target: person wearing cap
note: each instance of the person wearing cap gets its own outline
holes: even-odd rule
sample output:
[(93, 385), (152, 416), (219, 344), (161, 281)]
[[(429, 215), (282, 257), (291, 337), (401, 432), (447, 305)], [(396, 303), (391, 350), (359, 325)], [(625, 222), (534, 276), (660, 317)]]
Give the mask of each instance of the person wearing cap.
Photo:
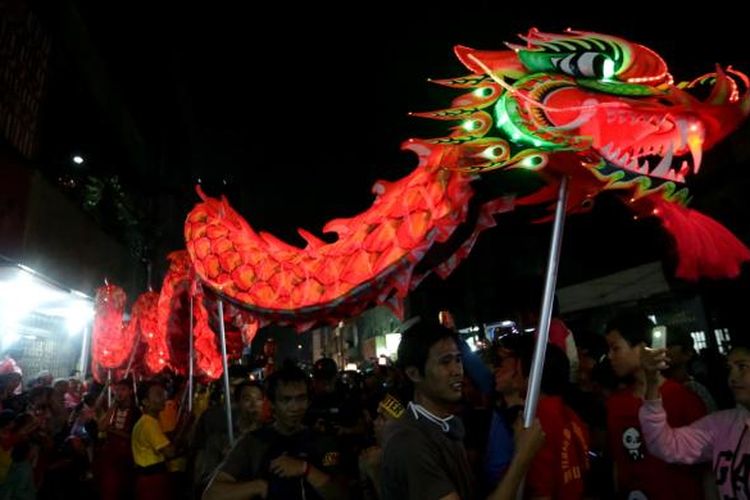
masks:
[(373, 428), (375, 440), (375, 445), (368, 447), (360, 453), (359, 460), (360, 483), (362, 487), (363, 499), (377, 499), (382, 497), (381, 482), (383, 446), (383, 432), (385, 427), (391, 423), (398, 420), (404, 416), (406, 410), (402, 402), (395, 396), (387, 393), (379, 403), (377, 409), (377, 415), (373, 423)]

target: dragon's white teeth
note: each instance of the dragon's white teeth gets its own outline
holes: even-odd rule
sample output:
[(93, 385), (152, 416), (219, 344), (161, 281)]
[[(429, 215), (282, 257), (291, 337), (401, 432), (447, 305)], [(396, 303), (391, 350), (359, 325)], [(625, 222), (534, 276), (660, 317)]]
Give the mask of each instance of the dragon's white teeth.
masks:
[(610, 142), (601, 149), (602, 154), (607, 155), (609, 155), (611, 152), (613, 145), (613, 144), (614, 143)]
[(631, 159), (626, 168), (632, 171), (638, 171), (638, 166), (637, 157), (636, 159), (635, 157)]
[(671, 141), (667, 149), (667, 154), (663, 157), (654, 170), (651, 175), (662, 178), (666, 177), (670, 169), (673, 157), (673, 145)]
[(680, 173), (679, 172), (676, 176), (676, 180), (681, 183), (684, 183), (685, 181), (685, 176)]
[(644, 160), (642, 164), (641, 165), (640, 172), (645, 173), (643, 174), (648, 174), (649, 170), (649, 164), (648, 160)]

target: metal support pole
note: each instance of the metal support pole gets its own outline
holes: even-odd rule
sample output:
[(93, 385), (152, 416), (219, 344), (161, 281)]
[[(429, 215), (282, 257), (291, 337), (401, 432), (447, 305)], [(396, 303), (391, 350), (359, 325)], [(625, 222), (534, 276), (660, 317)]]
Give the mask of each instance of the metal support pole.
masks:
[(107, 381), (107, 398), (108, 408), (112, 408), (112, 389), (111, 385), (112, 379), (112, 370), (110, 369), (108, 370)]
[(136, 379), (137, 377), (135, 373), (132, 379), (132, 385), (133, 393), (136, 405), (136, 407), (140, 407), (140, 403), (138, 397), (137, 383)]
[(535, 417), (539, 395), (552, 312), (563, 232), (568, 191), (567, 192), (568, 178), (564, 176), (560, 182), (555, 212), (552, 238), (547, 266), (542, 307), (539, 319), (535, 349), (530, 373), (529, 384), (524, 412), (524, 424), (526, 428), (530, 427)]
[(80, 379), (85, 382), (87, 373), (89, 361), (89, 354), (91, 340), (92, 330), (92, 323), (90, 322), (86, 324), (83, 330), (83, 337), (82, 341), (81, 354), (79, 364), (80, 374), (81, 372)]
[(231, 398), (228, 368), (225, 327), (223, 309), (223, 301), (218, 298), (218, 305), (219, 325), (221, 348), (223, 371), (225, 406), (228, 429), (229, 445), (234, 446), (234, 439), (232, 421)]
[(192, 414), (193, 405), (194, 383), (193, 378), (194, 380), (194, 331), (193, 333), (194, 325), (193, 315), (194, 299), (191, 293), (190, 297), (189, 316), (189, 353), (188, 376), (188, 411)]

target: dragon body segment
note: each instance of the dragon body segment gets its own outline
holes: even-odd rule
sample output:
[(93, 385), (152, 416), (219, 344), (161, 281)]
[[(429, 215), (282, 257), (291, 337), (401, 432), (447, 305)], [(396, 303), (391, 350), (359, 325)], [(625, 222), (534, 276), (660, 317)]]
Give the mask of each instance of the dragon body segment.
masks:
[(252, 330), (271, 322), (295, 326), (300, 332), (318, 323), (334, 324), (375, 304), (386, 304), (400, 315), (404, 298), (428, 272), (417, 267), (431, 248), (449, 241), (461, 224), (472, 223), (474, 229), (454, 253), (431, 266), (444, 277), (468, 254), (479, 232), (496, 224), (492, 215), (511, 209), (508, 199), (499, 199), (484, 203), (473, 220), (466, 219), (473, 194), (471, 180), (496, 170), (521, 168), (535, 171), (548, 182), (545, 188), (514, 201), (520, 205), (552, 203), (560, 176), (569, 177), (569, 214), (586, 210), (594, 197), (605, 190), (617, 190), (638, 215), (660, 217), (666, 230), (675, 238), (680, 260), (677, 275), (686, 278), (735, 276), (750, 255), (748, 249), (719, 223), (684, 206), (689, 199), (684, 180), (699, 171), (703, 153), (736, 128), (750, 111), (747, 76), (728, 67), (675, 86), (664, 60), (648, 48), (608, 35), (570, 31), (559, 35), (530, 30), (523, 45), (508, 45), (510, 50), (485, 52), (456, 46), (456, 55), (472, 74), (435, 82), (464, 92), (443, 109), (414, 115), (455, 123), (447, 137), (406, 141), (403, 147), (417, 154), (419, 162), (414, 172), (395, 182), (377, 181), (373, 206), (353, 218), (332, 220), (322, 229), (338, 236), (330, 244), (303, 230), (298, 231), (308, 244), (301, 249), (263, 232), (257, 232), (223, 199), (212, 199), (199, 191), (202, 201), (189, 213), (184, 227), (187, 249), (195, 271), (203, 283), (247, 312)]
[[(342, 319), (355, 315), (375, 303), (384, 303), (401, 315), (402, 301), (422, 276), (413, 275), (415, 267), (433, 244), (445, 242), (466, 218), (473, 191), (470, 185), (471, 177), (461, 172), (440, 168), (440, 158), (445, 152), (418, 141), (410, 141), (404, 146), (419, 155), (420, 163), (410, 175), (396, 182), (379, 181), (374, 185), (375, 201), (370, 209), (352, 218), (332, 220), (323, 231), (337, 233), (338, 239), (330, 245), (303, 230), (298, 230), (307, 243), (303, 249), (291, 246), (266, 233), (257, 233), (223, 200), (211, 199), (200, 193), (204, 200), (189, 214), (186, 224), (187, 247), (198, 275), (216, 291), (250, 311), (260, 324), (269, 320), (305, 329), (320, 321), (321, 315)], [(508, 206), (496, 202), (483, 207), (484, 213), (503, 211)]]

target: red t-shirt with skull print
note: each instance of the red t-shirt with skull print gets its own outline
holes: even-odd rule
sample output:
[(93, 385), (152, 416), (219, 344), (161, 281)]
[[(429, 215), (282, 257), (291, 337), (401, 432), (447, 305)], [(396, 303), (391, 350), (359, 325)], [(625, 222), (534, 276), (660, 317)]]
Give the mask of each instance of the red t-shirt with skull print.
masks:
[[(618, 498), (630, 500), (703, 500), (703, 491), (700, 466), (690, 466), (669, 464), (654, 457), (648, 451), (642, 437), (638, 416), (643, 400), (633, 394), (632, 390), (626, 389), (614, 393), (607, 399), (607, 429), (610, 448), (617, 471)], [(706, 414), (705, 406), (698, 396), (677, 382), (666, 380), (660, 390), (668, 422), (673, 427), (680, 427), (691, 423)]]

